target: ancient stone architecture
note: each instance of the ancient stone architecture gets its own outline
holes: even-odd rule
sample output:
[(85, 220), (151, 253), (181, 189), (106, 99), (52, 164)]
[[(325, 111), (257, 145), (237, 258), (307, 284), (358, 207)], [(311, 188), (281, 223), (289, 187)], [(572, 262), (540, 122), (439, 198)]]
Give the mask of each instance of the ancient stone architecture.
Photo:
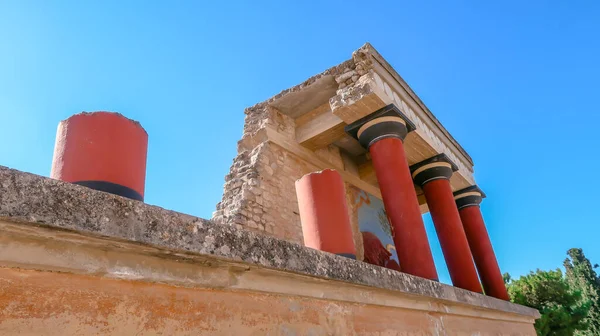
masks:
[[(358, 259), (384, 266), (391, 261), (394, 269), (398, 263), (403, 272), (434, 280), (438, 279), (421, 215), (430, 210), (454, 286), (478, 292), (482, 289), (473, 260), (475, 256), (486, 292), (508, 299), (483, 220), (479, 220), (467, 238), (452, 192), (475, 187), (472, 159), (433, 115), (407, 84), (371, 45), (367, 44), (352, 54), (352, 58), (304, 82), (246, 110), (246, 119), (243, 138), (238, 142), (238, 154), (226, 179), (223, 198), (213, 216), (214, 221), (252, 230), (297, 243), (303, 242), (298, 205), (294, 196), (294, 182), (306, 174), (325, 169), (335, 169), (341, 174), (345, 183), (353, 233)], [(364, 205), (375, 207), (375, 215), (361, 215)], [(364, 254), (369, 254), (380, 262), (369, 261)], [(477, 211), (464, 209), (463, 214)], [(478, 210), (478, 203), (470, 206)]]
[[(536, 310), (510, 303), (479, 206), (485, 194), (474, 182), (472, 160), (402, 79), (372, 46), (367, 44), (353, 53), (351, 59), (246, 110), (244, 133), (238, 144), (238, 154), (225, 181), (223, 197), (210, 221), (143, 204), (147, 134), (139, 124), (115, 113), (103, 112), (76, 115), (60, 123), (51, 177), (47, 178), (0, 167), (0, 335), (130, 335), (535, 335), (533, 324), (539, 314)], [(439, 283), (421, 214), (431, 213), (454, 286)]]

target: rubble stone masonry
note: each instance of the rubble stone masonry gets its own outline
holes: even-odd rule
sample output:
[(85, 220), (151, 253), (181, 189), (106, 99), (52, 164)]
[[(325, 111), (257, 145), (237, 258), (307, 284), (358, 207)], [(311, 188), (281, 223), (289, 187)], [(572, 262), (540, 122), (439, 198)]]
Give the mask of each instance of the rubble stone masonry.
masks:
[[(275, 131), (287, 139), (295, 141), (296, 126), (294, 119), (281, 113), (268, 103), (284, 95), (306, 86), (325, 75), (334, 75), (341, 89), (358, 80), (358, 73), (366, 73), (363, 68), (356, 69), (353, 61), (348, 61), (308, 80), (299, 86), (283, 92), (267, 101), (246, 109), (246, 113), (243, 137), (238, 143), (238, 154), (234, 160), (229, 172), (226, 176), (222, 200), (218, 203), (212, 219), (216, 222), (232, 225), (254, 231), (260, 231), (275, 237), (302, 244), (303, 240), (294, 182), (306, 174), (324, 169), (309, 163), (283, 148), (269, 141), (266, 132), (267, 128)], [(314, 155), (336, 167), (343, 167), (344, 164), (338, 147), (331, 145), (314, 151)], [(349, 209), (357, 248), (357, 257), (362, 260), (362, 242), (359, 231), (354, 209)], [(348, 198), (348, 207), (352, 206), (352, 200)]]

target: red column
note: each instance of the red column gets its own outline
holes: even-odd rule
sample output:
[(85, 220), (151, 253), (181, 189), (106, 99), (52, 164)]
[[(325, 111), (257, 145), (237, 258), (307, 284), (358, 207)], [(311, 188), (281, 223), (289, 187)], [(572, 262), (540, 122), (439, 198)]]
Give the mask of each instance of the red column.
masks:
[(455, 202), (449, 180), (453, 172), (452, 164), (442, 155), (427, 160), (412, 167), (415, 183), (423, 188), (429, 209), (432, 217), (453, 285), (457, 287), (481, 293), (481, 287), (467, 240)]
[(344, 183), (339, 173), (334, 170), (329, 169), (319, 172), (308, 174), (296, 181), (296, 190), (305, 246), (355, 259), (356, 254), (347, 205)]
[(417, 197), (412, 181), (402, 141), (397, 138), (385, 138), (374, 143), (369, 149), (384, 203), (385, 208), (394, 232), (394, 242), (402, 270), (407, 273), (434, 280), (438, 278), (426, 233)]
[(139, 123), (129, 119), (117, 113), (107, 112), (97, 112), (87, 113), (83, 112), (59, 122), (51, 173), (51, 177), (95, 189), (142, 201), (144, 196), (146, 161), (148, 135)]
[(403, 141), (408, 132), (414, 130), (414, 126), (406, 118), (394, 105), (390, 105), (346, 127), (346, 132), (357, 138), (362, 145), (369, 150), (381, 192), (385, 209), (394, 233), (393, 238), (401, 269), (403, 272), (433, 280), (438, 280), (437, 274), (426, 233), (403, 145)]
[(461, 219), (477, 268), (486, 295), (509, 301), (509, 297), (507, 291), (485, 224), (479, 206), (484, 194), (475, 185), (455, 193), (455, 198), (459, 211)]

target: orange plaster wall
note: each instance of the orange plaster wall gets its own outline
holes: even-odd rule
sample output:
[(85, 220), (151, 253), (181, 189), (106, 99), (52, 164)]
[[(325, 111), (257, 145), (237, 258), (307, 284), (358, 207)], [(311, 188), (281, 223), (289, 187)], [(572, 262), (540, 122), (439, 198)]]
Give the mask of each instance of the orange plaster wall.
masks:
[(102, 278), (74, 274), (25, 270), (13, 268), (0, 268), (0, 335), (139, 335), (394, 335), (536, 335), (531, 324), (479, 319), (469, 317), (434, 314), (423, 311), (268, 294), (188, 288), (133, 281)]

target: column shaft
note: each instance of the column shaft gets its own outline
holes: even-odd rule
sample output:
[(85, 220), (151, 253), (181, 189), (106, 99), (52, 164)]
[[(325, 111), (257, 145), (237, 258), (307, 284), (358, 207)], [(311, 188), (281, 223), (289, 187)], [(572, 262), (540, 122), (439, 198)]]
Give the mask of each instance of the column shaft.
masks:
[(372, 144), (369, 149), (384, 203), (385, 208), (393, 230), (393, 238), (402, 271), (414, 275), (433, 280), (437, 280), (438, 278), (421, 214), (405, 153), (402, 139), (389, 137), (379, 140)]
[(315, 249), (344, 256), (355, 259), (356, 255), (355, 248), (346, 200), (346, 195), (344, 183), (339, 173), (335, 170), (327, 169), (320, 172), (308, 174), (295, 182), (298, 201), (299, 211), (305, 245)]
[(509, 300), (507, 290), (500, 270), (497, 261), (480, 209), (479, 205), (471, 205), (463, 208), (459, 210), (461, 219), (470, 248), (486, 294), (503, 300)]
[(449, 180), (446, 178), (439, 178), (426, 182), (422, 186), (436, 230), (453, 285), (465, 289), (475, 292), (482, 292), (467, 240), (455, 202)]
[(117, 113), (107, 112), (99, 112), (87, 113), (83, 112), (60, 122), (57, 131), (55, 150), (52, 164), (51, 177), (57, 179), (85, 186), (94, 189), (142, 201), (144, 197), (148, 135), (139, 123), (129, 119)]

